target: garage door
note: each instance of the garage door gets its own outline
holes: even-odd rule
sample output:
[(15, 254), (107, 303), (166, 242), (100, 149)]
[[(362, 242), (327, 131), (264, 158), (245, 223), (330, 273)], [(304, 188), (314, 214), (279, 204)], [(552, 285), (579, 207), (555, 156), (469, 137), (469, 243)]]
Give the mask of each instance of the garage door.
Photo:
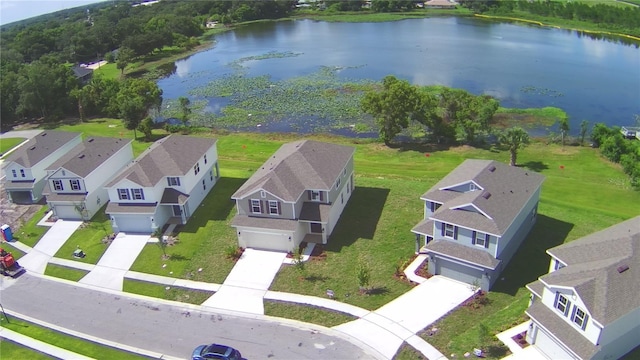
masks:
[(54, 212), (56, 216), (60, 219), (69, 220), (81, 220), (81, 218), (80, 214), (76, 211), (75, 206), (69, 205), (55, 205), (54, 208)]
[(441, 258), (437, 258), (437, 269), (436, 274), (440, 275), (459, 281), (464, 282), (469, 284), (480, 283), (482, 279), (482, 272), (478, 270), (471, 268), (465, 266), (458, 263), (446, 260)]
[(239, 243), (241, 247), (265, 250), (282, 251), (290, 251), (293, 247), (293, 242), (289, 240), (289, 234), (276, 233), (260, 232), (248, 230), (239, 230), (240, 234)]
[(151, 222), (151, 216), (146, 216), (124, 215), (120, 215), (116, 217), (116, 224), (118, 231), (128, 233), (141, 233), (148, 234), (152, 233)]
[(542, 329), (538, 328), (537, 330), (537, 334), (534, 345), (546, 356), (550, 359), (571, 359), (575, 358), (570, 355), (546, 333)]

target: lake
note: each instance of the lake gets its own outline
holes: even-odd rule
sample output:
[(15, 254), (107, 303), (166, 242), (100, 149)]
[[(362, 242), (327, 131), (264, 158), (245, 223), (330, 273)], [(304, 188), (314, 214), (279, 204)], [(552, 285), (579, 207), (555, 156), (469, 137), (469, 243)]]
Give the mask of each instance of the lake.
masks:
[[(177, 62), (173, 74), (158, 81), (166, 100), (188, 95), (193, 101), (206, 100), (204, 111), (219, 114), (221, 109), (233, 101), (228, 98), (198, 93), (197, 89), (204, 87), (210, 82), (241, 71), (244, 78), (269, 75), (272, 82), (312, 75), (325, 67), (336, 69), (335, 76), (346, 81), (351, 79), (380, 81), (385, 75), (393, 75), (418, 85), (442, 85), (464, 89), (475, 94), (488, 94), (500, 100), (502, 106), (520, 108), (554, 106), (561, 108), (569, 114), (572, 133), (577, 133), (582, 120), (620, 126), (634, 124), (633, 114), (640, 114), (640, 51), (637, 45), (628, 45), (615, 40), (595, 39), (574, 31), (500, 23), (470, 18), (452, 17), (444, 18), (409, 19), (400, 21), (379, 23), (334, 23), (306, 20), (255, 23), (216, 36), (214, 47)], [(290, 126), (298, 120), (288, 118), (262, 130), (309, 132), (309, 128)], [(280, 56), (263, 56), (277, 52)]]

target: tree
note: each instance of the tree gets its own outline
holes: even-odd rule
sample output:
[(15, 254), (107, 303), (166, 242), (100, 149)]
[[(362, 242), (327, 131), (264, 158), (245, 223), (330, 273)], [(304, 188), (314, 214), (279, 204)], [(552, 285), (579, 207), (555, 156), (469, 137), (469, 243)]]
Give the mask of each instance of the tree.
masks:
[(126, 67), (132, 60), (135, 56), (135, 55), (134, 51), (129, 48), (125, 47), (121, 47), (118, 52), (116, 64), (116, 67), (121, 70), (121, 74), (124, 74), (124, 70)]
[(506, 130), (502, 132), (499, 136), (499, 143), (504, 146), (508, 147), (510, 154), (510, 166), (516, 166), (517, 162), (517, 154), (519, 150), (525, 147), (529, 144), (530, 138), (527, 132), (523, 129), (519, 127), (514, 127)]
[(190, 113), (191, 115), (190, 100), (186, 97), (179, 97), (178, 102), (179, 100), (180, 109), (181, 113), (180, 115), (180, 119), (184, 126), (186, 126), (188, 122), (189, 118)]
[(600, 147), (604, 142), (607, 138), (615, 134), (616, 132), (615, 130), (608, 127), (602, 123), (596, 123), (593, 128), (591, 134), (591, 140), (595, 147)]
[(570, 129), (569, 127), (569, 123), (568, 118), (565, 117), (559, 120), (559, 128), (561, 132), (561, 138), (562, 146), (564, 146), (565, 142), (565, 137), (568, 133)]
[(80, 122), (84, 122), (86, 113), (85, 114), (85, 110), (88, 104), (89, 98), (88, 94), (88, 90), (84, 90), (87, 88), (75, 88), (70, 92), (70, 96), (76, 100), (77, 102), (78, 111)]
[(380, 137), (388, 147), (391, 142), (401, 131), (407, 127), (410, 118), (415, 111), (419, 108), (420, 102), (420, 97), (416, 87), (411, 85), (405, 80), (400, 80), (392, 76), (386, 76), (383, 80), (383, 87), (382, 91), (376, 92), (368, 92), (364, 97), (361, 103), (361, 106), (364, 112), (370, 114), (374, 117), (379, 128)]
[(588, 127), (589, 123), (587, 120), (582, 120), (581, 124), (580, 125), (580, 145), (583, 146), (586, 135), (588, 131)]
[(369, 267), (365, 259), (359, 259), (357, 266), (356, 273), (360, 291), (362, 292), (366, 292), (368, 287), (370, 283), (370, 278), (371, 272)]
[(134, 131), (134, 139), (138, 139), (137, 138), (136, 130), (140, 124), (141, 119), (146, 115), (146, 109), (142, 100), (142, 98), (135, 96), (131, 97), (126, 94), (120, 93), (122, 94), (118, 94), (118, 98), (120, 113), (119, 115), (122, 119), (124, 123), (126, 128)]
[(139, 126), (141, 121), (152, 107), (158, 107), (162, 102), (162, 92), (154, 82), (144, 79), (131, 79), (123, 83), (117, 96), (118, 107), (120, 116), (124, 122), (127, 129), (134, 131), (134, 138), (137, 138), (136, 130)]
[(150, 116), (146, 116), (140, 123), (138, 127), (138, 131), (139, 130), (144, 134), (146, 142), (147, 141), (151, 141), (152, 137), (153, 121)]

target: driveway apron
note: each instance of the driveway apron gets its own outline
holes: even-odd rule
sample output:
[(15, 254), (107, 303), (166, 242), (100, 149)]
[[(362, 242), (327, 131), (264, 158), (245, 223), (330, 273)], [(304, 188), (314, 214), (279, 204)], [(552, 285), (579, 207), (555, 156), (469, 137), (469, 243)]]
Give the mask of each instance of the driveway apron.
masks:
[(21, 258), (19, 262), (25, 269), (36, 273), (43, 274), (46, 268), (48, 261), (53, 257), (69, 238), (81, 225), (83, 221), (72, 221), (58, 220), (43, 236), (34, 247), (33, 250)]
[(402, 343), (449, 312), (473, 295), (473, 291), (469, 285), (440, 276), (434, 276), (418, 286), (389, 303), (357, 320), (334, 327), (334, 329), (339, 330), (369, 344), (388, 358), (393, 358)]
[(91, 271), (78, 282), (90, 285), (116, 290), (122, 291), (124, 275), (132, 265), (144, 247), (150, 239), (150, 235), (134, 234), (127, 234), (120, 232), (109, 246), (92, 271)]
[(202, 306), (230, 310), (246, 312), (258, 314), (264, 314), (263, 298), (281, 266), (286, 256), (285, 252), (276, 252), (252, 249), (246, 249), (241, 257), (223, 283), (219, 291), (203, 303)]

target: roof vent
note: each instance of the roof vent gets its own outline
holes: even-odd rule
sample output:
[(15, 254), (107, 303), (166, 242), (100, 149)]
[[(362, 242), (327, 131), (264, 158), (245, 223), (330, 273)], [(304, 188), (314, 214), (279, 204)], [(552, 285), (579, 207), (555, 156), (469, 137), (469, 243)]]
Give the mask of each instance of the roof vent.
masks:
[(491, 172), (494, 172), (496, 169), (496, 167), (492, 165), (493, 166), (491, 166), (487, 169)]
[(617, 269), (618, 273), (622, 273), (628, 270), (629, 269), (629, 265), (625, 264), (620, 266)]
[(92, 142), (96, 139), (93, 138), (91, 138), (86, 141), (90, 143)]
[(483, 198), (488, 199), (491, 197), (491, 193), (489, 192), (484, 192), (482, 195)]
[(34, 146), (29, 149), (30, 150), (35, 150), (36, 148), (36, 146)]
[(43, 137), (47, 135), (47, 134), (48, 133), (44, 132), (40, 135)]
[(83, 154), (77, 157), (80, 159), (83, 159), (85, 156), (85, 154)]

